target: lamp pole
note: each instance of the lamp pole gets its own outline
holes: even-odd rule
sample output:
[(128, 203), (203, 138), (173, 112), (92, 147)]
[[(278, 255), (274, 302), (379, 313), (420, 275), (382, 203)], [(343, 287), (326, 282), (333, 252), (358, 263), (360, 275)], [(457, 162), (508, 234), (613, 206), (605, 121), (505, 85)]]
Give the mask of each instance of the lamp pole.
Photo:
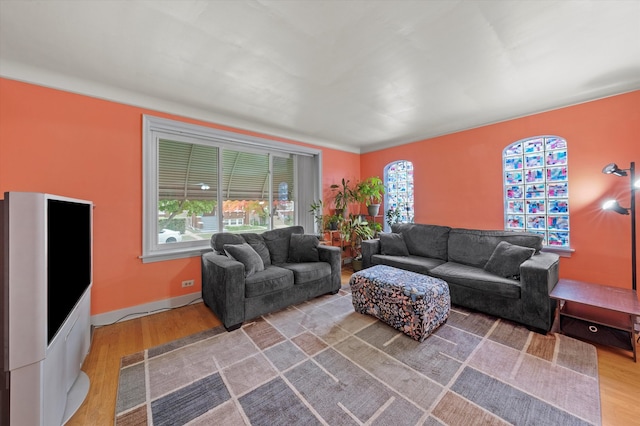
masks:
[(631, 232), (631, 239), (632, 249), (631, 253), (632, 259), (632, 289), (635, 291), (637, 287), (636, 262), (636, 216), (635, 194), (636, 190), (635, 185), (635, 162), (631, 162), (630, 167), (630, 180), (631, 194), (630, 198)]

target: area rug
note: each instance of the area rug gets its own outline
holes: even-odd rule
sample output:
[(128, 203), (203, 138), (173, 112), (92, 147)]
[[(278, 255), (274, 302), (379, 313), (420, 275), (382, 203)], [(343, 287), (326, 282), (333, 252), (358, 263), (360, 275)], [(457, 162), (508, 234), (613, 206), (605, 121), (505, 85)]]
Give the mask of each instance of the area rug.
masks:
[(354, 312), (348, 286), (344, 286), (338, 295), (322, 297), (260, 318), (230, 333), (219, 327), (122, 358), (114, 423), (124, 425), (314, 425), (600, 425), (601, 421), (596, 349), (592, 345), (558, 334), (540, 335), (514, 323), (453, 306), (448, 320), (421, 344), (372, 317)]

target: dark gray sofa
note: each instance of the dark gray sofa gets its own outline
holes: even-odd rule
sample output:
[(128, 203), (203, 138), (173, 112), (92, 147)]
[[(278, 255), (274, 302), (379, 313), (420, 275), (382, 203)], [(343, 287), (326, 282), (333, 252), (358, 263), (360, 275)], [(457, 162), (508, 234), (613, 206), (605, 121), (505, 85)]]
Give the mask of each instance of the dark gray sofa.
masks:
[[(451, 303), (517, 322), (539, 332), (547, 332), (551, 328), (556, 302), (548, 297), (559, 279), (559, 258), (557, 254), (542, 252), (542, 237), (538, 234), (502, 231), (462, 229), (436, 225), (420, 224), (393, 224), (391, 234), (381, 235), (383, 242), (379, 239), (363, 241), (362, 248), (364, 269), (379, 263), (436, 277), (444, 280), (449, 284)], [(406, 248), (399, 242), (400, 250), (395, 249), (393, 244), (403, 240)]]
[[(202, 268), (202, 297), (205, 303), (218, 317), (228, 331), (239, 328), (244, 321), (329, 293), (336, 294), (341, 286), (341, 253), (339, 247), (318, 245), (317, 236), (305, 235), (303, 227), (298, 226), (269, 230), (261, 234), (249, 233), (216, 233), (211, 238), (212, 251), (204, 253), (201, 258)], [(246, 249), (248, 244), (252, 249)]]

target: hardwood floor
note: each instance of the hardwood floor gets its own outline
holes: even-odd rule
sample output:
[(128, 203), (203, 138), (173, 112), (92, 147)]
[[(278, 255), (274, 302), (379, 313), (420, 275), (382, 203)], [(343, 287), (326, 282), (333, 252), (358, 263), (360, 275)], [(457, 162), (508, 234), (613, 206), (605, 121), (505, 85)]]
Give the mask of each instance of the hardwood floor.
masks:
[(120, 364), (120, 359), (124, 356), (220, 325), (220, 320), (201, 302), (195, 304), (95, 329), (93, 336), (91, 349), (83, 364), (83, 369), (90, 378), (90, 390), (84, 402), (67, 424), (80, 426), (93, 425), (113, 425)]
[[(91, 350), (84, 363), (83, 368), (90, 378), (90, 391), (84, 403), (66, 425), (109, 425), (113, 423), (119, 371), (121, 357), (201, 331), (220, 325), (218, 319), (202, 302), (184, 307), (98, 328), (94, 331)], [(597, 347), (601, 398), (602, 426), (625, 426), (640, 425), (640, 406), (639, 402), (640, 386), (640, 363), (634, 363), (628, 353), (604, 347)], [(351, 271), (345, 267), (342, 275), (343, 283), (348, 282)]]

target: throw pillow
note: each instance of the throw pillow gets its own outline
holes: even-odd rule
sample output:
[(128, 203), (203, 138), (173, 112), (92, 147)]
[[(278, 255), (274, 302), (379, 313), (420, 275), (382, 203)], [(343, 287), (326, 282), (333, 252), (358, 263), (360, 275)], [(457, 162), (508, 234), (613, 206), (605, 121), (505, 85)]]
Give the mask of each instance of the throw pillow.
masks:
[(254, 233), (242, 233), (241, 235), (248, 244), (259, 254), (263, 261), (265, 268), (271, 264), (271, 258), (269, 250), (264, 240), (261, 235)]
[(251, 242), (250, 245), (259, 255), (261, 258), (265, 267), (271, 265), (271, 260), (269, 251), (267, 246), (266, 243), (262, 242)]
[(318, 250), (319, 240), (316, 235), (300, 234), (291, 234), (289, 248), (289, 262), (319, 262), (319, 255)]
[(239, 234), (235, 234), (226, 232), (220, 233), (214, 233), (211, 238), (211, 246), (217, 254), (226, 255), (224, 249), (224, 245), (231, 244), (235, 245), (244, 243), (246, 241)]
[(409, 254), (403, 235), (399, 233), (380, 233), (379, 236), (380, 238), (381, 254), (385, 255), (404, 256), (409, 256)]
[(228, 256), (242, 263), (245, 269), (245, 277), (250, 276), (257, 272), (264, 270), (264, 265), (261, 257), (248, 243), (241, 244), (224, 244), (224, 250)]
[(502, 277), (508, 278), (520, 275), (520, 265), (525, 261), (532, 257), (535, 252), (535, 248), (525, 247), (511, 244), (505, 241), (501, 241), (496, 247), (484, 267), (486, 271)]

